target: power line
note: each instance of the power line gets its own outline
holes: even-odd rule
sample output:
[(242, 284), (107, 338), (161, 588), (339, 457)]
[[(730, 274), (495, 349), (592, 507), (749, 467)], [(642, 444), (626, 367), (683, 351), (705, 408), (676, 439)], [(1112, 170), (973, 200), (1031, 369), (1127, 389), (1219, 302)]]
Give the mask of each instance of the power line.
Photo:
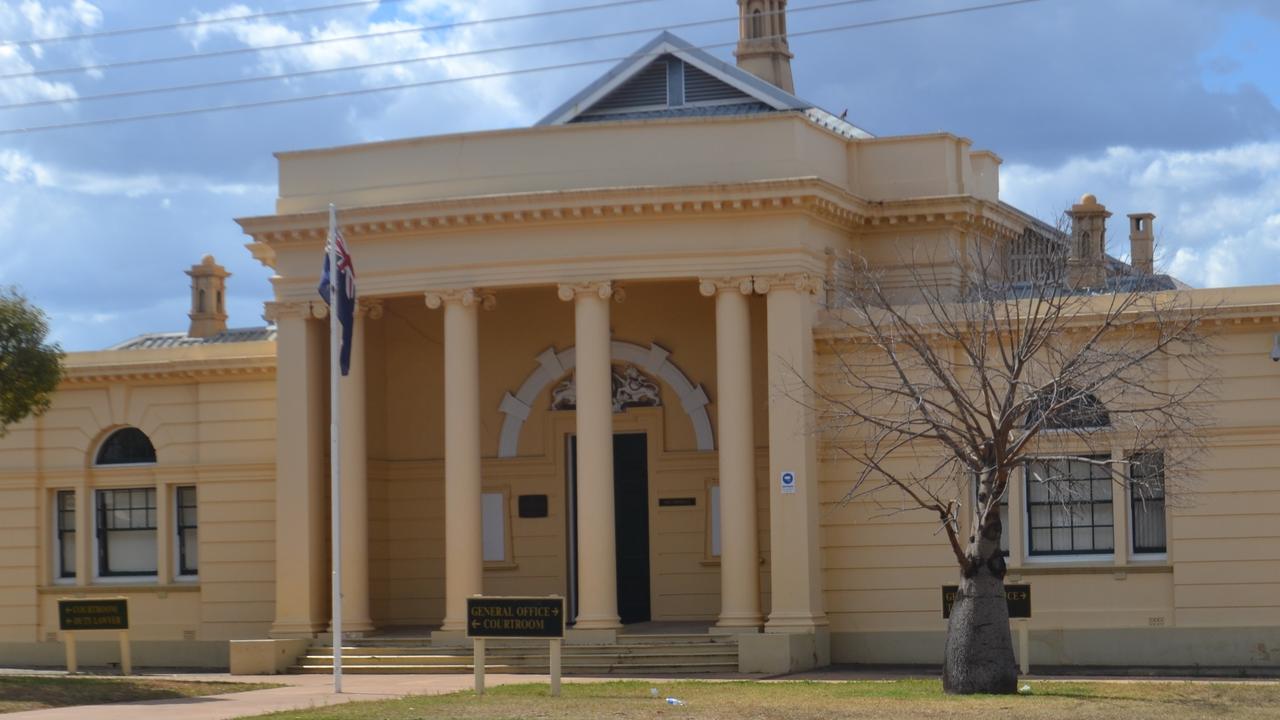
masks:
[[(43, 106), (69, 104), (223, 87), (262, 82), (302, 78), (328, 74), (459, 58), (506, 52), (511, 52), (652, 33), (667, 30), (682, 29), (736, 21), (740, 18), (736, 16), (726, 17), (597, 34), (499, 47), (361, 64), (356, 65), (291, 72), (262, 76), (214, 81), (154, 88), (122, 91), (69, 98), (47, 99), (0, 105), (0, 111)], [(792, 14), (828, 9), (844, 6), (877, 2), (881, 0), (834, 0), (826, 3), (791, 9)]]
[(268, 51), (394, 36), (414, 33), (419, 34), (489, 24), (541, 18), (615, 7), (657, 2), (662, 0), (612, 0), (597, 4), (533, 12), (524, 14), (381, 31), (354, 35), (314, 39), (266, 46), (237, 48), (156, 58), (151, 58), (27, 71), (0, 75), (0, 79), (9, 79), (95, 71), (250, 54)]
[[(339, 98), (361, 96), (393, 91), (419, 88), (584, 67), (608, 63), (615, 63), (630, 59), (631, 55), (479, 74), (461, 77), (446, 78), (395, 85), (333, 92), (314, 95), (274, 99), (244, 103), (97, 119), (67, 123), (0, 130), (0, 136), (14, 135), (161, 119), (274, 106)], [(792, 33), (789, 37), (805, 37), (963, 14), (1040, 2), (1045, 0), (1007, 0), (988, 4), (844, 25)], [(702, 51), (738, 45), (736, 41), (696, 46)], [(655, 58), (664, 53), (650, 53)]]
[(185, 21), (180, 21), (168, 24), (117, 29), (65, 35), (9, 41), (0, 41), (0, 47), (41, 45), (76, 40), (87, 40), (130, 35), (191, 27), (237, 22), (264, 18), (306, 14), (365, 6), (399, 3), (406, 0), (360, 0), (335, 4), (305, 7), (232, 16)]

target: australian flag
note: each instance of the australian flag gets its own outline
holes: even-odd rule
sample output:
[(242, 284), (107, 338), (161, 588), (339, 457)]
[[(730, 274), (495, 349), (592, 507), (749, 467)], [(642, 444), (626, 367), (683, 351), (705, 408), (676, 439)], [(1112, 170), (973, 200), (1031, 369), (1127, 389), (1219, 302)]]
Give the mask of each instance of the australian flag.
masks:
[[(340, 367), (342, 376), (347, 376), (349, 372), (356, 298), (354, 266), (341, 232), (335, 228), (333, 234), (336, 250), (338, 277), (337, 309), (330, 307), (330, 312), (335, 312), (342, 328), (342, 339), (340, 351)], [(326, 303), (330, 303), (330, 285), (331, 279), (329, 255), (326, 251), (321, 281), (318, 288), (320, 296)]]

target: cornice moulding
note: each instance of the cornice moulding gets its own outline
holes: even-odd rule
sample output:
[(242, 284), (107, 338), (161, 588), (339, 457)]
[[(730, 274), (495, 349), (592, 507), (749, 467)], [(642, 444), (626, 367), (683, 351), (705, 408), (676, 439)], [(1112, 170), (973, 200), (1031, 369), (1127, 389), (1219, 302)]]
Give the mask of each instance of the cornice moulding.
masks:
[(63, 385), (81, 385), (120, 381), (228, 378), (253, 378), (268, 379), (275, 376), (276, 360), (275, 355), (267, 356), (253, 356), (211, 359), (163, 360), (85, 365), (81, 366), (68, 365), (63, 381)]

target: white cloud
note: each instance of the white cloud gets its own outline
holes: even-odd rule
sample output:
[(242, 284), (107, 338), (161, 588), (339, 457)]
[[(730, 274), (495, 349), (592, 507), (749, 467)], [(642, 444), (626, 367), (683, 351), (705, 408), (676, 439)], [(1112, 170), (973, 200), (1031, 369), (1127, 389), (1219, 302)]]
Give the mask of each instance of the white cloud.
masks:
[(120, 196), (133, 198), (187, 191), (201, 191), (219, 195), (245, 196), (274, 194), (275, 187), (245, 183), (216, 183), (192, 176), (148, 174), (120, 174), (89, 171), (71, 170), (36, 160), (26, 153), (10, 149), (0, 149), (0, 181), (8, 184), (97, 196)]
[[(64, 5), (24, 0), (16, 6), (0, 2), (0, 37), (11, 38), (55, 37), (95, 28), (102, 24), (102, 11), (87, 0), (76, 0)], [(47, 81), (39, 77), (17, 77), (0, 81), (0, 101), (15, 103), (37, 100), (66, 100), (78, 97), (74, 86), (68, 82)], [(43, 58), (45, 51), (42, 45), (16, 46), (0, 46), (0, 74), (8, 75), (31, 72), (37, 68), (31, 61)]]
[[(494, 45), (485, 26), (471, 26), (433, 33), (407, 32), (369, 39), (331, 42), (263, 52), (245, 74), (275, 74), (326, 69), (463, 53)], [(405, 8), (409, 19), (374, 21), (367, 17), (345, 16), (301, 29), (270, 19), (196, 26), (185, 34), (197, 49), (218, 38), (228, 38), (246, 47), (260, 47), (378, 33), (404, 31), (425, 25), (437, 25), (443, 16), (455, 21), (479, 18), (475, 5), (435, 0), (418, 0)], [(353, 72), (340, 72), (322, 76), (326, 82), (348, 88), (353, 77), (366, 87), (396, 85), (441, 78), (456, 78), (500, 72), (505, 67), (485, 56), (472, 55), (444, 60), (394, 64)], [(459, 87), (467, 96), (462, 102), (516, 111), (522, 107), (505, 78), (468, 82)], [(209, 13), (197, 12), (196, 18), (206, 20), (253, 14), (259, 10), (237, 3)], [(381, 105), (385, 112), (397, 102), (397, 96), (388, 94), (389, 100)]]
[(1098, 155), (1073, 158), (1053, 168), (1011, 163), (1002, 170), (1002, 199), (1041, 217), (1051, 218), (1086, 192), (1095, 194), (1117, 217), (1110, 222), (1110, 251), (1117, 256), (1128, 254), (1127, 213), (1150, 212), (1157, 214), (1157, 259), (1169, 272), (1196, 286), (1221, 286), (1280, 283), (1280, 142), (1265, 142), (1199, 151), (1178, 151), (1113, 147)]

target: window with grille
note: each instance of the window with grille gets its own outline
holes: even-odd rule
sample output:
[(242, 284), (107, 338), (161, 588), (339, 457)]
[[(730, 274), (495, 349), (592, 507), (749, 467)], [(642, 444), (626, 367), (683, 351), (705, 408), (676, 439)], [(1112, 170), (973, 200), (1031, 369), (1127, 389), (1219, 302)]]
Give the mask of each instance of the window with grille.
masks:
[(179, 576), (194, 576), (198, 574), (198, 536), (197, 495), (195, 486), (182, 486), (175, 488), (177, 548), (177, 567)]
[(1108, 469), (1104, 464), (1110, 456), (1091, 456), (1078, 459), (1033, 461), (1027, 464), (1026, 480), (1029, 556), (1107, 554), (1114, 552), (1113, 483)]
[(56, 548), (57, 560), (56, 572), (58, 578), (74, 578), (76, 574), (76, 529), (75, 506), (75, 491), (71, 490), (57, 491), (55, 498), (56, 528)]
[(96, 465), (152, 464), (156, 462), (156, 450), (147, 435), (137, 428), (127, 427), (116, 431), (107, 438), (99, 449), (96, 459)]
[(103, 577), (122, 576), (157, 576), (156, 493), (155, 488), (96, 490), (98, 560), (98, 574)]
[(1163, 553), (1167, 552), (1165, 501), (1164, 453), (1150, 452), (1135, 455), (1130, 458), (1129, 468), (1132, 536), (1134, 554), (1148, 554)]

